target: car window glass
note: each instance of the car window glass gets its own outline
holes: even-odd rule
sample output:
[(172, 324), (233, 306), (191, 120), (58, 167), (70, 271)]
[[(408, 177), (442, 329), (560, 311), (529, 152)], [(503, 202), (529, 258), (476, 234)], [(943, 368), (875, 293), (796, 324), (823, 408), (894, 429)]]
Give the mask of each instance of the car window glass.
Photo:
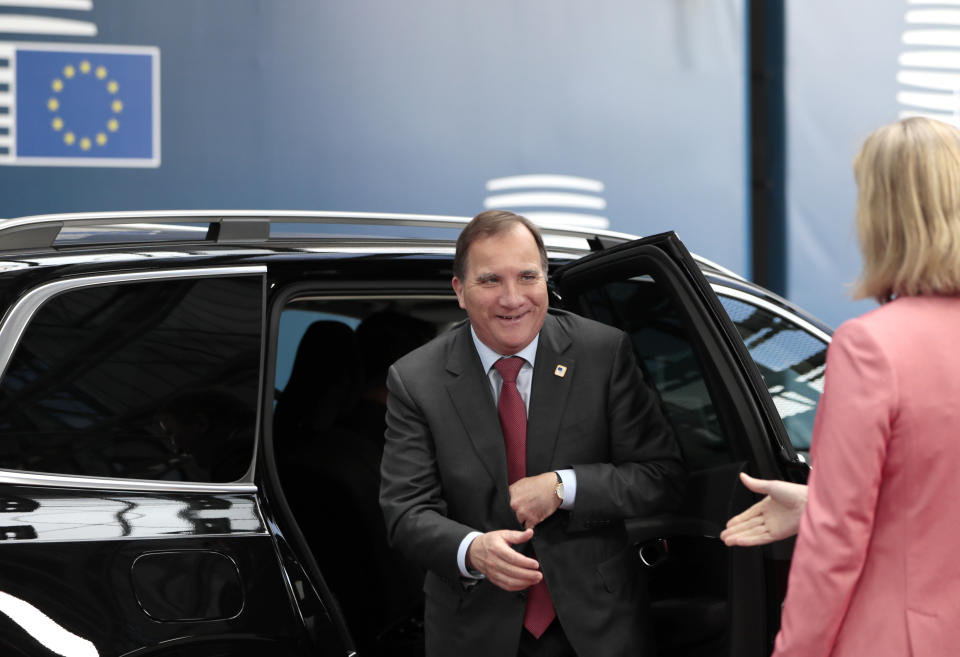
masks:
[(812, 335), (784, 317), (750, 303), (719, 294), (720, 301), (738, 330), (764, 379), (794, 448), (802, 452), (809, 452), (816, 409), (823, 388), (827, 343)]
[(235, 481), (244, 475), (252, 463), (259, 375), (262, 283), (259, 277), (176, 280), (91, 286), (68, 291), (47, 301), (30, 321), (0, 384), (0, 468), (78, 475), (215, 482)]
[(310, 326), (314, 322), (327, 320), (342, 323), (355, 330), (360, 322), (360, 318), (329, 312), (293, 309), (286, 309), (281, 315), (277, 344), (277, 361), (275, 377), (275, 388), (280, 392), (287, 386), (293, 366), (297, 347)]
[(729, 462), (731, 458), (711, 393), (704, 378), (703, 369), (675, 305), (667, 292), (648, 275), (626, 281), (617, 281), (592, 289), (582, 297), (592, 317), (622, 329), (630, 336), (639, 362), (644, 371), (646, 380), (658, 389), (665, 410), (674, 427), (688, 466), (693, 471)]

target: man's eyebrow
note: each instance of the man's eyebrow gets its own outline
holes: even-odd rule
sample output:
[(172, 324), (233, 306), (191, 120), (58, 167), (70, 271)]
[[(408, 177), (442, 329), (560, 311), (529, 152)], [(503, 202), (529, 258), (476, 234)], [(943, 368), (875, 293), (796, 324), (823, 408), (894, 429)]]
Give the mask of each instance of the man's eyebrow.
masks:
[(494, 279), (498, 277), (498, 275), (492, 272), (484, 272), (479, 274), (475, 278), (475, 280), (480, 281), (484, 281)]

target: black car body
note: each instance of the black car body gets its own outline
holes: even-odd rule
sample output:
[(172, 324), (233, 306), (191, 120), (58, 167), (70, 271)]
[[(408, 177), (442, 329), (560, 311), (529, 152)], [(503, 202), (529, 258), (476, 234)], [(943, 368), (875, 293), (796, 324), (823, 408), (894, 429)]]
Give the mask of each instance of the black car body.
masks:
[[(386, 548), (376, 500), (376, 433), (383, 423), (374, 382), (386, 360), (463, 318), (450, 287), (453, 240), (466, 219), (404, 215), (192, 211), (188, 212), (63, 215), (14, 219), (0, 224), (0, 649), (4, 655), (124, 656), (143, 655), (417, 655), (422, 651), (418, 572)], [(551, 302), (619, 327), (631, 335), (647, 381), (656, 388), (682, 445), (689, 470), (688, 493), (677, 514), (633, 520), (629, 527), (647, 568), (660, 655), (765, 656), (776, 628), (791, 546), (729, 550), (717, 538), (725, 519), (751, 502), (736, 473), (801, 480), (830, 331), (788, 303), (708, 261), (694, 259), (671, 232), (637, 241), (625, 235), (555, 226), (543, 228), (551, 262)]]

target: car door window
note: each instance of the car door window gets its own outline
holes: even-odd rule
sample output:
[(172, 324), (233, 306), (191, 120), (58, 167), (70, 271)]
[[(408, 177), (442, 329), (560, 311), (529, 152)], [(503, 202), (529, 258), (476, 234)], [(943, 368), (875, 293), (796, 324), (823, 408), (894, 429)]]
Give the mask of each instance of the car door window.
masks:
[(587, 291), (582, 298), (594, 318), (622, 329), (630, 336), (636, 354), (648, 382), (656, 388), (679, 441), (689, 469), (700, 470), (730, 462), (731, 456), (703, 370), (693, 345), (687, 336), (680, 317), (670, 297), (649, 275), (625, 281), (614, 281)]
[(719, 296), (721, 303), (740, 333), (746, 346), (761, 372), (792, 444), (798, 452), (809, 453), (816, 408), (823, 390), (826, 354), (828, 343), (823, 339), (810, 333), (785, 317), (750, 302), (725, 295), (721, 292)]
[(262, 317), (262, 277), (256, 276), (172, 280), (83, 286), (55, 296), (42, 305), (28, 324), (0, 384), (0, 468), (73, 475), (211, 482), (226, 482), (240, 479), (251, 468), (257, 411)]

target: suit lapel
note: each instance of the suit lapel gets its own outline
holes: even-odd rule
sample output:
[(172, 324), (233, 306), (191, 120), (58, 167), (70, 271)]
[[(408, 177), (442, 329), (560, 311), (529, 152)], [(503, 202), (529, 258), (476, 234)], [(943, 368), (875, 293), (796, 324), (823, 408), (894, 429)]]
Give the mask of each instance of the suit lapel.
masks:
[(448, 352), (446, 369), (453, 376), (447, 385), (448, 394), (473, 445), (481, 462), (498, 486), (506, 486), (507, 480), (505, 447), (502, 432), (489, 382), (482, 370), (482, 366), (470, 333), (470, 326), (467, 321), (457, 332)]
[[(540, 334), (533, 376), (527, 431), (527, 473), (537, 474), (547, 471), (551, 468), (562, 416), (576, 373), (575, 361), (568, 352), (573, 340), (560, 325), (556, 318), (548, 314)], [(557, 366), (564, 366), (564, 376), (558, 376)]]

